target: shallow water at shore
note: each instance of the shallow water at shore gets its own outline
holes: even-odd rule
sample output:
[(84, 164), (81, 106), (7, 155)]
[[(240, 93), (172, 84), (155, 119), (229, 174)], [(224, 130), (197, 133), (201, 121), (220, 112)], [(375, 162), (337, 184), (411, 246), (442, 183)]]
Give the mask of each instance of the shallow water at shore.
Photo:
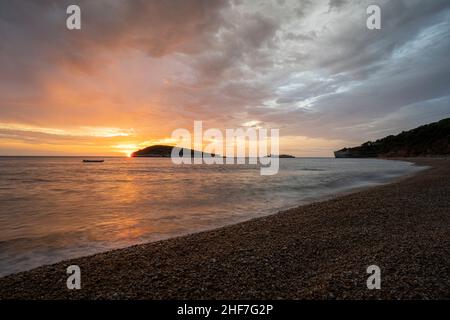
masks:
[(421, 169), (407, 162), (366, 159), (298, 158), (280, 160), (280, 172), (274, 176), (261, 176), (258, 166), (242, 165), (210, 165), (176, 166), (168, 159), (142, 158), (106, 158), (104, 163), (83, 164), (81, 158), (69, 157), (0, 157), (0, 276), (71, 258), (145, 242), (158, 240), (217, 227), (272, 213), (295, 206), (326, 198), (355, 188), (386, 183), (399, 177)]

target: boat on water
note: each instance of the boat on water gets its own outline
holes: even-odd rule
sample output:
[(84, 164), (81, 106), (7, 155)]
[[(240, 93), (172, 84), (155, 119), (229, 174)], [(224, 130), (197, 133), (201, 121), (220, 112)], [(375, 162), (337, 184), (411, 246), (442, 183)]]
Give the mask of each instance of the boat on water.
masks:
[(84, 159), (83, 162), (86, 163), (100, 163), (105, 161), (103, 160), (87, 159), (86, 159)]

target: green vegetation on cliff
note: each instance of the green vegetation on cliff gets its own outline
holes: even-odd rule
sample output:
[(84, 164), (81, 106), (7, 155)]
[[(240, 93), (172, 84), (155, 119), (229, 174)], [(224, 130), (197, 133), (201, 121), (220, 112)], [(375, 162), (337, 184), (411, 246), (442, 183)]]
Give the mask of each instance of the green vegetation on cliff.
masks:
[(422, 156), (445, 155), (450, 155), (450, 117), (437, 122), (425, 125), (419, 127), (408, 131), (404, 131), (397, 135), (391, 135), (373, 142), (369, 141), (358, 147), (349, 148), (345, 148), (335, 152), (335, 157), (341, 158), (376, 157), (413, 157)]

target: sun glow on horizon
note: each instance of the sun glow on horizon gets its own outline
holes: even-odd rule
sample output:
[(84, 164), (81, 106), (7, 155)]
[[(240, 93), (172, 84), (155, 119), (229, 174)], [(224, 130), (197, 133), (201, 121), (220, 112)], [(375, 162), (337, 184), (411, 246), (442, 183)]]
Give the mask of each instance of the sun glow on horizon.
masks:
[(114, 149), (118, 149), (119, 152), (127, 157), (131, 157), (131, 154), (135, 151), (137, 151), (140, 147), (137, 145), (139, 144), (121, 144), (112, 146)]
[(117, 137), (128, 137), (134, 133), (134, 129), (125, 129), (109, 127), (82, 126), (74, 128), (54, 128), (44, 127), (32, 125), (28, 125), (16, 123), (0, 123), (0, 130), (11, 131), (16, 131), (33, 133), (37, 133), (60, 136), (77, 137), (102, 137), (106, 138)]

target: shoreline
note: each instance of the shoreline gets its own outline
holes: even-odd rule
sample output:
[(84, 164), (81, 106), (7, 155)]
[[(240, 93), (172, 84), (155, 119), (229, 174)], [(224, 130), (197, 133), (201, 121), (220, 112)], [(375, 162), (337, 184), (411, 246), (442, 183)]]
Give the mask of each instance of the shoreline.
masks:
[[(85, 257), (68, 260), (0, 278), (0, 299), (65, 299), (209, 299), (271, 299), (396, 298), (450, 298), (450, 286), (448, 277), (437, 277), (442, 270), (450, 275), (450, 210), (445, 195), (450, 185), (450, 158), (397, 158), (392, 160), (400, 160), (431, 167), (377, 186), (369, 186), (348, 190), (333, 197), (261, 217), (201, 232), (105, 252)], [(418, 261), (408, 259), (416, 268), (410, 269), (401, 258), (397, 263), (381, 263), (383, 290), (367, 290), (365, 283), (367, 276), (365, 268), (377, 261), (396, 261), (392, 253), (403, 255), (416, 245), (431, 245), (431, 250), (422, 249), (415, 252), (416, 257), (429, 254), (437, 255), (435, 263), (429, 268), (442, 267), (439, 272), (422, 273), (424, 266)], [(78, 264), (82, 271), (82, 289), (70, 291), (66, 287), (66, 266)], [(437, 236), (429, 231), (439, 229), (442, 243), (433, 245), (411, 240)], [(428, 209), (428, 215), (423, 216), (426, 210), (417, 208), (427, 203), (435, 204), (439, 210)], [(423, 232), (413, 234), (404, 227), (404, 223)], [(386, 242), (386, 237), (401, 240), (401, 249), (397, 243)], [(440, 219), (427, 221), (418, 217), (429, 218), (437, 213)], [(427, 196), (419, 202), (418, 192), (426, 192)], [(396, 268), (404, 269), (405, 273), (397, 274)], [(398, 278), (406, 277), (407, 281), (400, 281), (400, 290)], [(416, 289), (411, 288), (411, 283), (417, 283)], [(367, 238), (372, 239), (375, 243), (367, 243)], [(384, 265), (388, 269), (384, 277)], [(422, 282), (424, 277), (431, 281)]]
[[(197, 227), (193, 226), (190, 228), (176, 233), (168, 234), (162, 234), (157, 238), (140, 241), (131, 241), (125, 245), (120, 245), (105, 247), (99, 250), (80, 250), (74, 254), (58, 257), (58, 254), (51, 254), (56, 258), (49, 261), (42, 261), (38, 264), (29, 265), (21, 268), (20, 261), (18, 267), (14, 262), (6, 263), (3, 260), (2, 267), (4, 267), (0, 273), (0, 278), (22, 272), (30, 271), (36, 268), (61, 262), (73, 259), (82, 258), (97, 254), (141, 244), (147, 244), (207, 231), (275, 214), (309, 204), (321, 202), (345, 195), (364, 190), (381, 185), (385, 185), (416, 174), (425, 168), (418, 166), (411, 162), (400, 159), (396, 160), (382, 159), (366, 159), (368, 160), (398, 162), (402, 162), (404, 166), (409, 166), (410, 168), (404, 168), (402, 173), (398, 172), (390, 175), (385, 172), (380, 172), (377, 177), (367, 177), (359, 179), (352, 179), (347, 181), (335, 182), (332, 187), (325, 186), (320, 190), (306, 197), (299, 194), (296, 198), (287, 203), (276, 205), (269, 204), (264, 208), (254, 208), (242, 211), (243, 216), (237, 215), (224, 219), (219, 222), (212, 220), (210, 224)], [(338, 163), (349, 159), (321, 158), (311, 158), (314, 159), (328, 159)], [(299, 171), (310, 170), (306, 164)], [(278, 197), (282, 199), (289, 196), (281, 195)], [(229, 209), (229, 213), (235, 213), (233, 209)], [(322, 171), (323, 169), (311, 169)], [(5, 268), (9, 272), (4, 272)], [(10, 257), (14, 254), (9, 254)]]
[[(47, 266), (70, 260), (88, 257), (96, 254), (105, 253), (110, 251), (123, 249), (134, 246), (148, 244), (191, 235), (198, 233), (210, 231), (224, 227), (280, 213), (307, 205), (322, 202), (353, 193), (366, 190), (377, 186), (389, 184), (415, 175), (428, 168), (426, 167), (418, 166), (412, 162), (404, 159), (380, 159), (373, 160), (390, 161), (400, 161), (416, 168), (411, 171), (391, 177), (383, 181), (379, 181), (368, 179), (360, 183), (354, 182), (355, 183), (342, 184), (339, 188), (335, 188), (330, 192), (321, 193), (304, 199), (297, 199), (296, 203), (293, 203), (279, 207), (274, 207), (264, 211), (255, 211), (247, 212), (247, 215), (243, 217), (234, 217), (234, 219), (230, 219), (226, 222), (218, 223), (214, 223), (208, 226), (200, 228), (188, 230), (177, 234), (163, 236), (158, 239), (154, 239), (135, 243), (131, 243), (124, 246), (119, 246), (102, 249), (103, 250), (86, 253), (81, 252), (77, 255), (69, 256), (37, 265), (32, 266), (26, 269), (17, 269), (12, 272), (6, 273), (0, 273), (0, 278), (32, 270), (40, 267)], [(343, 159), (329, 158), (338, 161)], [(75, 159), (80, 157), (71, 157)]]

